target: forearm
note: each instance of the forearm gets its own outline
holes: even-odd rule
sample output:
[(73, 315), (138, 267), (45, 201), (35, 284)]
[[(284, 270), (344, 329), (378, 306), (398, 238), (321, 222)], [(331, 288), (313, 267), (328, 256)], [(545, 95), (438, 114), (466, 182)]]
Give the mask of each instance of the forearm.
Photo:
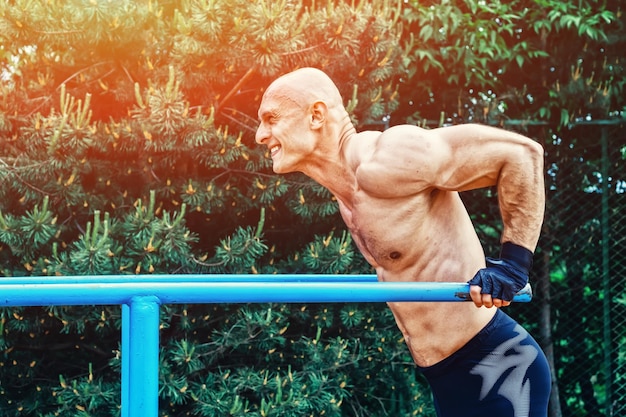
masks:
[(471, 298), (477, 307), (504, 307), (509, 305), (515, 294), (527, 284), (532, 266), (533, 256), (539, 237), (543, 221), (545, 206), (545, 197), (543, 171), (543, 150), (539, 145), (529, 140), (518, 141), (516, 149), (501, 167), (497, 182), (499, 201), (504, 227), (501, 239), (502, 243), (499, 258), (486, 257), (486, 268), (480, 269), (469, 282)]
[(519, 158), (514, 161), (504, 164), (498, 179), (498, 190), (499, 202), (503, 223), (502, 242), (511, 242), (524, 247), (534, 252), (538, 241), (544, 217), (545, 203), (545, 193), (543, 167), (543, 148), (538, 144), (529, 140), (522, 148), (519, 153)]

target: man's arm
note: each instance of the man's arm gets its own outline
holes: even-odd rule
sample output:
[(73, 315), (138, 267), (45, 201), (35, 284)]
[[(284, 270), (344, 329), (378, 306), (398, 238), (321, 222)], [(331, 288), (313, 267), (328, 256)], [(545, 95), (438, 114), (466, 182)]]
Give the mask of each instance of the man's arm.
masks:
[[(471, 281), (470, 295), (476, 306), (500, 307), (509, 305), (513, 295), (526, 284), (532, 264), (532, 257), (538, 241), (544, 216), (545, 198), (543, 167), (543, 148), (535, 142), (519, 134), (486, 126), (470, 125), (462, 131), (458, 131), (462, 126), (440, 129), (439, 134), (444, 142), (448, 142), (452, 153), (461, 155), (450, 160), (451, 164), (467, 162), (471, 168), (483, 173), (484, 178), (494, 178), (495, 182), (489, 185), (497, 185), (499, 205), (503, 222), (502, 247), (499, 259), (487, 258), (487, 267), (479, 271)], [(447, 167), (451, 180), (448, 184), (453, 186), (456, 181), (463, 185), (463, 178), (472, 177), (465, 168)], [(475, 165), (476, 155), (461, 156), (464, 152), (476, 152), (483, 157), (484, 168)], [(465, 189), (471, 182), (459, 189)]]
[(370, 153), (363, 158), (357, 172), (358, 182), (372, 193), (390, 197), (408, 195), (434, 189), (453, 191), (464, 191), (497, 185), (498, 196), (503, 223), (502, 243), (509, 241), (533, 251), (537, 244), (543, 220), (545, 202), (543, 164), (544, 155), (541, 145), (522, 135), (502, 129), (474, 124), (465, 124), (428, 130), (408, 125), (393, 127), (382, 133)]
[[(504, 258), (515, 258), (520, 267), (521, 276), (527, 275), (528, 258), (536, 248), (543, 220), (545, 202), (543, 168), (543, 150), (541, 146), (525, 136), (498, 128), (473, 124), (468, 124), (428, 130), (421, 129), (414, 126), (398, 126), (385, 131), (376, 142), (376, 146), (358, 172), (359, 183), (384, 196), (388, 194), (405, 195), (436, 189), (452, 191), (463, 191), (496, 185), (503, 224), (502, 241)], [(470, 295), (477, 306), (504, 306), (511, 303), (501, 294), (502, 284), (505, 290), (518, 286), (506, 281), (507, 271), (515, 275), (517, 270), (507, 270), (506, 266), (489, 265), (485, 281), (496, 280), (481, 286), (496, 295), (481, 294), (481, 287), (472, 285)], [(491, 273), (504, 275), (501, 281)], [(393, 182), (394, 187), (384, 186)]]
[(503, 224), (502, 242), (512, 242), (534, 252), (538, 241), (543, 221), (545, 206), (545, 198), (543, 164), (544, 156), (542, 146), (526, 137), (513, 132), (481, 125), (461, 125), (432, 130), (448, 148), (449, 157), (438, 161), (440, 164), (435, 176), (440, 179), (433, 179), (436, 187), (444, 189), (462, 191), (487, 186), (497, 186), (498, 198)]

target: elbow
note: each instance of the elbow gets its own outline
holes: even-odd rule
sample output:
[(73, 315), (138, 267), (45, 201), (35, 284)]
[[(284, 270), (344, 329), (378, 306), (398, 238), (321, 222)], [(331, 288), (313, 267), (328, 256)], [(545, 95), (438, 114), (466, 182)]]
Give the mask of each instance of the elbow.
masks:
[(512, 175), (517, 177), (520, 181), (523, 179), (532, 183), (535, 188), (543, 184), (544, 178), (544, 150), (543, 146), (529, 138), (523, 138), (517, 142), (516, 146), (510, 148), (511, 152), (508, 156), (504, 164), (500, 173), (500, 177)]
[(514, 139), (515, 146), (510, 147), (510, 152), (508, 162), (519, 166), (520, 168), (525, 167), (524, 169), (530, 169), (534, 171), (539, 170), (543, 171), (545, 153), (542, 145), (530, 138), (524, 136), (516, 135), (515, 141)]
[(543, 146), (537, 142), (529, 139), (526, 144), (526, 152), (528, 156), (529, 160), (534, 168), (539, 171), (543, 172), (544, 160), (544, 155), (545, 155)]
[(531, 140), (528, 140), (525, 145), (524, 150), (525, 161), (524, 163), (526, 167), (525, 169), (526, 173), (524, 174), (532, 183), (532, 187), (539, 194), (543, 195), (545, 186), (544, 183), (544, 159), (545, 155), (543, 146), (536, 142)]
[(544, 149), (542, 145), (537, 142), (533, 140), (529, 139), (527, 143), (529, 148), (531, 152), (535, 154), (541, 159), (543, 159), (544, 155)]

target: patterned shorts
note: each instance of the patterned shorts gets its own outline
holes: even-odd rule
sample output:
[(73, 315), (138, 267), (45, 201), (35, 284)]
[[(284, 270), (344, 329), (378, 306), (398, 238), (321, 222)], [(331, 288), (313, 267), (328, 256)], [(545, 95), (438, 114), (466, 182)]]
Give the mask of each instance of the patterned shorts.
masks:
[(551, 379), (548, 363), (540, 347), (524, 328), (499, 309), (493, 319), (473, 338), (464, 346), (448, 358), (430, 367), (420, 367), (432, 389), (436, 411), (439, 417), (546, 417), (551, 385)]

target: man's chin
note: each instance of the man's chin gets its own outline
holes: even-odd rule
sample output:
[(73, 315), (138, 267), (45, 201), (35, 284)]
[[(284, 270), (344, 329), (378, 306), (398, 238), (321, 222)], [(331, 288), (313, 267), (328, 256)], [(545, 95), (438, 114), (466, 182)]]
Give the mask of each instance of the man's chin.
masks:
[(274, 165), (273, 168), (273, 172), (277, 174), (284, 174), (289, 172), (290, 171), (283, 170), (278, 167)]
[(294, 172), (294, 170), (292, 169), (290, 169), (283, 164), (280, 164), (276, 162), (274, 162), (272, 168), (274, 173), (279, 174), (284, 174)]

